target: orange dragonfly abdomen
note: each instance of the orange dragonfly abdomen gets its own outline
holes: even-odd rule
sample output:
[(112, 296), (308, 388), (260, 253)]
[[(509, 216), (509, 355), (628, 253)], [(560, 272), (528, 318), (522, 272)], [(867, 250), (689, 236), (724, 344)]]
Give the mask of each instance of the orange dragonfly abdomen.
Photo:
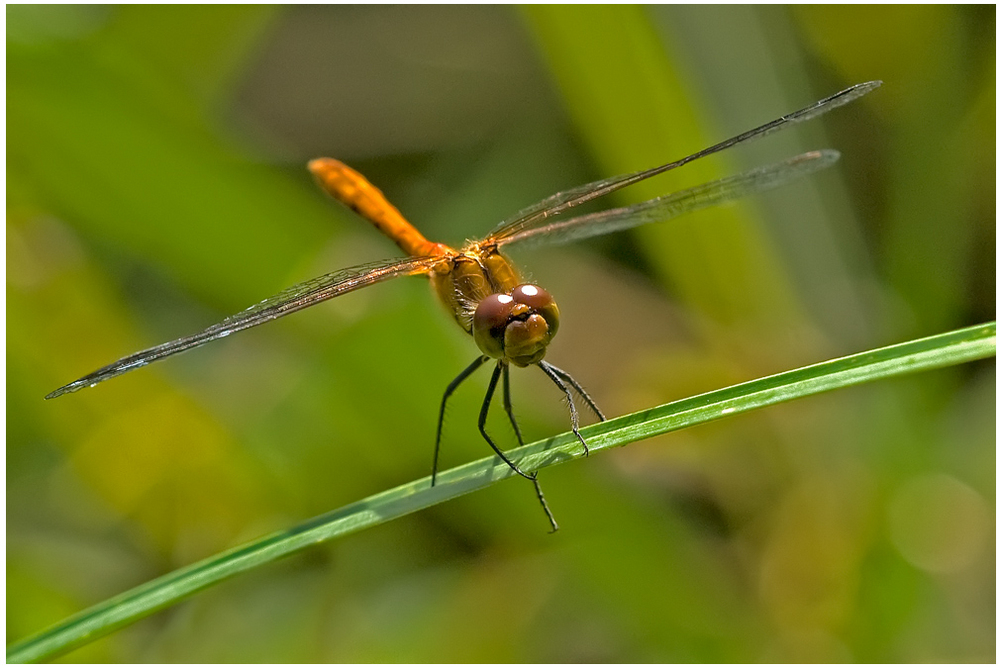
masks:
[(434, 292), (459, 325), (468, 333), (473, 334), (473, 317), (478, 304), (487, 297), (500, 293), (510, 293), (519, 283), (518, 273), (491, 240), (470, 243), (458, 251), (445, 244), (429, 241), (361, 174), (338, 160), (330, 158), (316, 158), (309, 163), (309, 167), (322, 189), (366, 219), (398, 245), (407, 254), (418, 257), (440, 258), (428, 272)]
[(361, 174), (339, 161), (331, 158), (318, 158), (309, 162), (308, 166), (320, 186), (329, 194), (368, 220), (381, 232), (391, 239), (409, 256), (427, 256), (453, 254), (454, 250), (447, 245), (429, 241), (388, 201), (380, 190), (374, 186)]

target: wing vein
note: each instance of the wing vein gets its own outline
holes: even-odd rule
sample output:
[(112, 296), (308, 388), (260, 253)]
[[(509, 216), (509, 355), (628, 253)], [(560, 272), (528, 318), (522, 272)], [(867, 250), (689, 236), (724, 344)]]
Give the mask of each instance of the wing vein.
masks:
[(351, 291), (398, 276), (427, 273), (442, 258), (425, 256), (380, 261), (339, 270), (295, 285), (209, 327), (198, 333), (133, 353), (94, 371), (49, 393), (45, 398), (50, 399), (88, 387), (164, 358), (183, 352), (229, 335), (264, 323)]

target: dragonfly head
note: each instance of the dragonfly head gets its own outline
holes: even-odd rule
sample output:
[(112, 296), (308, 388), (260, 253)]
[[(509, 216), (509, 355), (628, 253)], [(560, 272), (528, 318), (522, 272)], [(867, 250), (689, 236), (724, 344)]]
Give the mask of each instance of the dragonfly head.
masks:
[(526, 366), (543, 360), (548, 345), (558, 329), (559, 311), (551, 295), (539, 286), (522, 283), (508, 293), (493, 294), (480, 301), (474, 314), (472, 331), (475, 341), (483, 353), (491, 357), (506, 360), (517, 366)]

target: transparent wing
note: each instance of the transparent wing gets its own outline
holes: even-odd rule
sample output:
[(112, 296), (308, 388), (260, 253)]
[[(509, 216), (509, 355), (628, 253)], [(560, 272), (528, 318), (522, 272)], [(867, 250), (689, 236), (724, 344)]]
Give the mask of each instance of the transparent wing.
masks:
[(486, 239), (501, 242), (511, 237), (518, 237), (523, 231), (545, 226), (548, 219), (574, 207), (651, 177), (684, 165), (695, 160), (762, 137), (790, 126), (813, 118), (854, 100), (879, 87), (882, 81), (872, 81), (853, 86), (806, 107), (673, 162), (646, 170), (594, 182), (553, 195), (520, 212), (512, 219), (503, 222), (492, 231)]
[(522, 247), (560, 244), (609, 233), (653, 222), (661, 222), (688, 212), (730, 201), (771, 189), (831, 165), (838, 159), (840, 154), (832, 149), (810, 152), (776, 163), (650, 200), (639, 204), (551, 222), (547, 225), (530, 227), (504, 237), (500, 245), (519, 243)]
[(193, 348), (242, 330), (264, 323), (346, 293), (393, 277), (426, 273), (443, 259), (440, 255), (386, 260), (355, 266), (327, 274), (295, 285), (198, 333), (131, 354), (55, 390), (44, 398), (51, 399), (98, 383), (164, 358)]

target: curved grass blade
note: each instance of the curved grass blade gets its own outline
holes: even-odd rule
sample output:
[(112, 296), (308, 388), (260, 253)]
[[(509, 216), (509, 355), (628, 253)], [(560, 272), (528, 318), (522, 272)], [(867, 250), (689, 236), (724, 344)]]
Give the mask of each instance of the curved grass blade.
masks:
[[(489, 457), (440, 473), (433, 488), (428, 477), (394, 488), (169, 573), (98, 604), (8, 648), (7, 661), (12, 663), (45, 660), (86, 644), (231, 577), (315, 545), (396, 518), (492, 484), (514, 474), (498, 457)], [(840, 358), (717, 390), (589, 426), (582, 430), (592, 453), (731, 415), (835, 389), (996, 356), (996, 322), (992, 322)], [(575, 436), (564, 434), (509, 451), (509, 455), (530, 471), (582, 457)]]

